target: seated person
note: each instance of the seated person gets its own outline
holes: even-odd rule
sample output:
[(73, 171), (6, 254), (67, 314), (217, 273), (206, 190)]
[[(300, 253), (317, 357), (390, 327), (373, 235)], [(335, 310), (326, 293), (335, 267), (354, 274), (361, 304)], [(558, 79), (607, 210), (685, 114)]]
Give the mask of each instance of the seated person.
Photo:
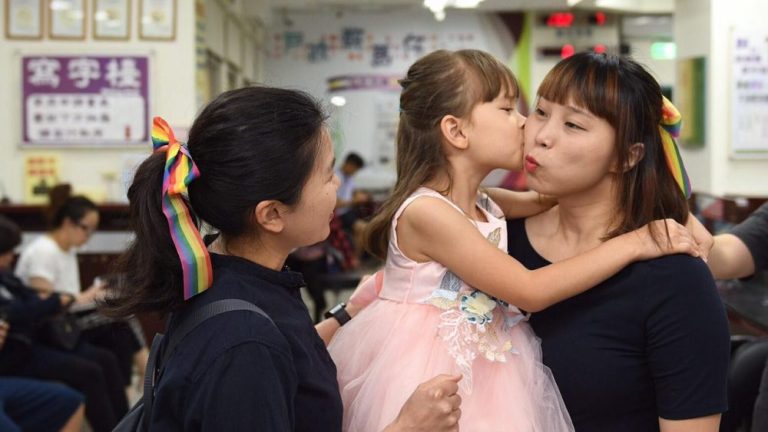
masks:
[[(0, 376), (0, 430), (7, 432), (44, 432), (58, 430), (65, 432), (77, 432), (81, 431), (83, 420), (83, 395), (63, 385), (55, 383), (49, 383), (28, 379)], [(2, 353), (9, 327), (6, 321), (0, 320), (0, 356)]]
[(355, 249), (355, 256), (359, 259), (362, 251), (363, 237), (364, 230), (367, 223), (361, 217), (359, 211), (359, 207), (372, 202), (371, 196), (367, 192), (356, 189), (354, 179), (355, 176), (360, 169), (364, 168), (365, 164), (361, 156), (357, 153), (351, 152), (346, 156), (342, 165), (336, 170), (336, 174), (341, 182), (337, 191), (337, 200), (335, 212), (335, 216), (339, 219), (341, 226), (352, 238), (352, 242)]
[(354, 207), (360, 204), (370, 201), (369, 197), (363, 191), (356, 191), (355, 187), (354, 176), (366, 165), (361, 157), (358, 153), (351, 152), (346, 156), (342, 165), (336, 170), (336, 174), (340, 180), (340, 184), (337, 193), (336, 215), (340, 216), (344, 228), (347, 229), (351, 228), (357, 218), (355, 216)]
[(95, 301), (100, 300), (106, 294), (105, 285), (97, 280), (87, 289), (81, 293), (80, 278), (76, 249), (86, 243), (97, 228), (99, 221), (99, 213), (95, 204), (83, 196), (71, 196), (71, 187), (67, 185), (60, 185), (52, 188), (50, 195), (49, 222), (52, 228), (49, 232), (36, 238), (21, 252), (16, 268), (16, 274), (24, 284), (36, 290), (44, 297), (54, 292), (67, 293), (75, 297), (76, 302), (82, 306), (92, 305), (94, 310), (81, 317), (80, 324), (84, 330), (82, 336), (94, 345), (105, 348), (114, 353), (119, 363), (122, 378), (125, 388), (131, 384), (134, 362), (139, 370), (141, 383), (148, 354), (143, 334), (137, 320), (116, 320), (105, 316), (95, 311)]
[(13, 259), (13, 251), (21, 239), (19, 227), (7, 218), (0, 216), (0, 306), (12, 327), (4, 348), (0, 354), (0, 375), (6, 375), (59, 381), (83, 393), (85, 397), (87, 418), (94, 432), (111, 430), (127, 410), (128, 404), (117, 359), (110, 351), (93, 346), (80, 338), (72, 351), (66, 351), (48, 346), (40, 334), (39, 326), (46, 319), (62, 312), (74, 302), (74, 296), (67, 293), (52, 292), (43, 299), (33, 290), (25, 285), (10, 270)]

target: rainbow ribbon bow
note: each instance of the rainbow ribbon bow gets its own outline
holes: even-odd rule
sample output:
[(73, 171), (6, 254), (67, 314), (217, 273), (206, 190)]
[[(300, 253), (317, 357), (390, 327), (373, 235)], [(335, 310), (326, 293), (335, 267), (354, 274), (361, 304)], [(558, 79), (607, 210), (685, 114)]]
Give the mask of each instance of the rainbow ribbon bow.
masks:
[(691, 191), (691, 184), (684, 165), (675, 139), (679, 137), (680, 132), (682, 125), (682, 116), (675, 106), (665, 97), (663, 97), (662, 116), (660, 128), (663, 149), (668, 167), (686, 199), (690, 197)]
[(178, 141), (166, 121), (156, 116), (153, 120), (152, 135), (152, 143), (155, 151), (160, 151), (167, 146), (162, 192), (162, 209), (167, 220), (172, 239), (181, 262), (183, 274), (184, 299), (186, 300), (206, 290), (212, 284), (212, 268), (210, 256), (185, 202), (183, 196), (187, 191), (187, 186), (194, 180), (200, 176), (200, 172), (189, 154), (187, 148)]

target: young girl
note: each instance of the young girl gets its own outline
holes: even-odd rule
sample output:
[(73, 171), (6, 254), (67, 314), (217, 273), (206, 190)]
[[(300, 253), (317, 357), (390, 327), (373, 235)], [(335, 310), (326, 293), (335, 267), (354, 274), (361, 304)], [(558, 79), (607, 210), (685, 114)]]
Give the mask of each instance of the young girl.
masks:
[[(334, 365), (298, 291), (304, 284), (301, 274), (284, 269), (284, 263), (291, 250), (320, 242), (328, 236), (339, 180), (334, 174), (334, 154), (323, 111), (316, 101), (302, 92), (275, 88), (251, 87), (225, 92), (204, 108), (191, 127), (187, 144), (178, 143), (167, 123), (156, 117), (153, 129), (154, 153), (140, 165), (128, 193), (135, 241), (123, 257), (122, 267), (127, 279), (118, 298), (110, 300), (113, 313), (125, 315), (140, 312), (171, 313), (163, 346), (166, 350), (184, 317), (204, 312), (206, 306), (223, 299), (239, 299), (259, 306), (270, 318), (242, 310), (218, 315), (197, 326), (169, 352), (157, 384), (148, 429), (155, 431), (335, 431), (341, 428), (342, 410)], [(386, 431), (455, 431), (456, 421), (441, 414), (444, 407), (458, 408), (456, 377), (435, 377), (416, 388), (408, 402), (386, 422)], [(202, 220), (220, 235), (209, 247), (203, 244), (198, 228)], [(339, 326), (327, 319), (318, 330), (327, 338)]]
[(338, 378), (345, 409), (344, 431), (378, 431), (389, 416), (393, 415), (415, 384), (436, 373), (461, 373), (461, 430), (565, 432), (574, 429), (548, 369), (542, 365), (540, 347), (521, 309), (532, 313), (590, 288), (631, 262), (670, 253), (698, 253), (697, 247), (681, 225), (667, 221), (654, 222), (657, 231), (670, 230), (672, 241), (658, 244), (646, 228), (619, 236), (579, 256), (538, 271), (529, 271), (506, 254), (507, 235), (502, 213), (484, 194), (477, 192), (481, 182), (493, 168), (520, 169), (525, 118), (514, 109), (519, 91), (514, 77), (502, 63), (485, 53), (469, 49), (456, 52), (436, 51), (414, 63), (401, 83), (400, 118), (397, 140), (398, 178), (392, 195), (370, 225), (368, 240), (371, 252), (387, 259), (378, 298), (337, 333), (328, 348), (338, 368)]

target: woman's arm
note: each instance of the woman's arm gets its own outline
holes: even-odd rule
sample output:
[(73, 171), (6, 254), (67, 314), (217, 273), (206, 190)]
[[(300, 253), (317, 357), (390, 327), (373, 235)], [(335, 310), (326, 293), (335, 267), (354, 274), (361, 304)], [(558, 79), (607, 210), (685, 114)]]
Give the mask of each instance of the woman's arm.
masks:
[[(72, 297), (73, 301), (71, 302), (78, 304), (88, 304), (100, 299), (105, 295), (104, 285), (99, 283), (94, 282), (86, 291), (82, 292), (77, 295)], [(41, 299), (46, 299), (54, 293), (54, 286), (52, 282), (42, 277), (31, 277), (27, 285), (38, 293)]]
[[(383, 271), (381, 270), (372, 275), (364, 275), (348, 301), (346, 305), (346, 311), (353, 317), (372, 302), (377, 297), (383, 282)], [(331, 318), (318, 323), (315, 327), (319, 335), (323, 340), (327, 346), (340, 326), (336, 319)]]
[(29, 278), (29, 279), (26, 285), (38, 292), (41, 298), (46, 298), (52, 294), (54, 290), (54, 286), (51, 280), (42, 277), (34, 276)]
[(38, 323), (42, 320), (55, 314), (67, 306), (71, 301), (71, 296), (53, 294), (44, 299), (40, 299), (35, 297), (29, 300), (15, 299), (7, 304), (9, 321), (16, 324), (34, 324)]
[(719, 429), (721, 414), (683, 420), (670, 420), (659, 418), (660, 432), (717, 432)]
[[(339, 322), (334, 318), (328, 318), (315, 325), (315, 328), (321, 338), (324, 342), (326, 346), (328, 345), (338, 329), (340, 328)], [(354, 304), (348, 303), (346, 306), (346, 310), (352, 318), (359, 312), (360, 308)]]
[(531, 312), (535, 312), (587, 290), (612, 276), (631, 262), (648, 259), (671, 253), (689, 253), (696, 256), (698, 250), (689, 233), (680, 225), (673, 221), (656, 221), (656, 232), (664, 233), (665, 222), (669, 230), (671, 243), (661, 239), (659, 247), (646, 227), (614, 238), (591, 250), (570, 259), (531, 271), (486, 240), (468, 220), (445, 202), (435, 198), (423, 198), (415, 201), (405, 210), (398, 223), (397, 233), (401, 248), (410, 258), (420, 262), (432, 260), (441, 263), (468, 284), (490, 295)]
[(721, 234), (714, 237), (714, 246), (709, 255), (707, 263), (713, 275), (717, 279), (726, 279), (741, 278), (751, 276), (755, 271), (755, 263), (752, 255), (750, 251), (743, 241), (733, 234)]
[(507, 219), (521, 218), (535, 215), (547, 210), (557, 204), (557, 201), (550, 197), (545, 196), (533, 191), (520, 192), (499, 188), (488, 188), (487, 192), (489, 196), (501, 209)]

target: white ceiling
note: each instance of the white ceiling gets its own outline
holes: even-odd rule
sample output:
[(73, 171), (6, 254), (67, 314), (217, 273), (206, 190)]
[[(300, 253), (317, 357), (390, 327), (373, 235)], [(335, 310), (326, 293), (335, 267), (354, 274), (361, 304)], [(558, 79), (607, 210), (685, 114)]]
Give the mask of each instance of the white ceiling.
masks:
[[(384, 10), (399, 8), (423, 8), (423, 0), (270, 0), (272, 9), (281, 10)], [(576, 7), (580, 9), (592, 9), (596, 8), (629, 12), (648, 13), (670, 13), (674, 8), (674, 0), (582, 0)], [(568, 9), (567, 0), (483, 0), (477, 9), (487, 11), (507, 11)]]

